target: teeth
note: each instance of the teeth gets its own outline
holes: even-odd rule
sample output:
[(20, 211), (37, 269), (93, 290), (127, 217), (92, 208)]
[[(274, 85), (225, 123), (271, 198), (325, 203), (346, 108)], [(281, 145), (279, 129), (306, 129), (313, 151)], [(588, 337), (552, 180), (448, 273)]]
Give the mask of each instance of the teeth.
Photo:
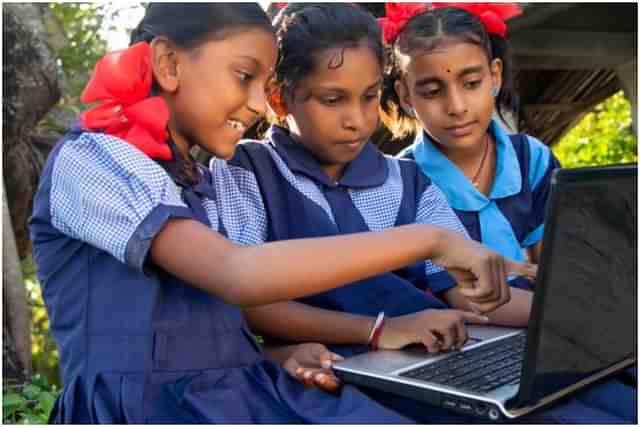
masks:
[(246, 130), (247, 128), (246, 127), (242, 122), (235, 120), (230, 120), (227, 120), (227, 125), (232, 128), (241, 132), (247, 131)]

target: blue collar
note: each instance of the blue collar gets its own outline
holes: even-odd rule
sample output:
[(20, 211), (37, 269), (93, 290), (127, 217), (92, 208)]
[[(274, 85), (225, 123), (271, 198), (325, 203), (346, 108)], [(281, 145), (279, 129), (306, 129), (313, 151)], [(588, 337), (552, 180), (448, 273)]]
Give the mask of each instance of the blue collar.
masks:
[(493, 200), (517, 194), (521, 191), (522, 181), (519, 162), (514, 148), (509, 137), (499, 124), (492, 119), (489, 129), (495, 139), (497, 156), (495, 177), (489, 197), (478, 191), (460, 169), (441, 152), (425, 132), (419, 134), (411, 147), (416, 161), (424, 173), (430, 177), (445, 194), (449, 203), (454, 209), (464, 211), (480, 211)]
[(387, 179), (389, 172), (387, 162), (382, 153), (370, 142), (366, 144), (358, 157), (346, 165), (343, 175), (338, 184), (328, 177), (312, 153), (303, 146), (293, 140), (287, 129), (277, 126), (273, 126), (268, 130), (267, 138), (292, 172), (304, 175), (317, 183), (330, 187), (342, 186), (352, 188), (364, 188), (382, 186)]

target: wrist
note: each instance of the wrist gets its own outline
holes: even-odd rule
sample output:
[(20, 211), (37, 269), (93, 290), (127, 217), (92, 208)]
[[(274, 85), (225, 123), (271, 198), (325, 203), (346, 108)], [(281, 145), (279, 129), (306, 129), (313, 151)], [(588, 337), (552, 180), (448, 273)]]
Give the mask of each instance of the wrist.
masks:
[(359, 341), (359, 344), (369, 345), (369, 342), (376, 322), (377, 316), (375, 317), (367, 317), (366, 320), (365, 324), (365, 328), (362, 329), (362, 332), (361, 337)]
[(375, 322), (370, 332), (367, 344), (371, 350), (375, 351), (379, 349), (380, 338), (384, 327), (385, 321), (385, 314), (382, 310), (376, 318)]
[(421, 224), (423, 228), (422, 229), (422, 233), (425, 237), (423, 245), (424, 252), (423, 257), (427, 259), (435, 258), (441, 254), (442, 247), (444, 242), (446, 238), (446, 231), (442, 228), (427, 224)]
[(277, 364), (281, 365), (294, 354), (298, 347), (298, 344), (290, 345), (280, 345), (268, 344), (263, 346), (263, 350), (266, 357)]

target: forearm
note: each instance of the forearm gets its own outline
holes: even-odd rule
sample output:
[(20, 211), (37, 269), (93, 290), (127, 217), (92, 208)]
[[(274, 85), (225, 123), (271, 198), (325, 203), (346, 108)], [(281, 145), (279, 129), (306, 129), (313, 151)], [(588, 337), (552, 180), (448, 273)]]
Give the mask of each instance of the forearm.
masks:
[[(516, 288), (511, 288), (511, 298), (509, 302), (491, 312), (485, 314), (489, 319), (491, 324), (503, 326), (518, 327), (522, 327), (527, 326), (531, 307), (533, 294), (532, 292)], [(455, 287), (450, 289), (443, 294), (443, 299), (453, 308), (469, 311), (470, 307), (467, 299), (459, 293), (458, 288)]]
[(283, 241), (248, 247), (236, 245), (194, 220), (170, 220), (152, 242), (151, 258), (154, 263), (194, 286), (218, 296), (228, 303), (245, 307), (284, 301), (329, 290), (348, 283), (398, 268), (423, 259), (432, 257), (445, 232), (433, 226), (413, 224), (379, 232), (350, 234), (343, 236)]
[(251, 328), (258, 333), (292, 342), (301, 342), (308, 341), (326, 344), (366, 344), (375, 319), (374, 317), (354, 315), (342, 312), (327, 310), (292, 301), (272, 304), (245, 309), (244, 313)]

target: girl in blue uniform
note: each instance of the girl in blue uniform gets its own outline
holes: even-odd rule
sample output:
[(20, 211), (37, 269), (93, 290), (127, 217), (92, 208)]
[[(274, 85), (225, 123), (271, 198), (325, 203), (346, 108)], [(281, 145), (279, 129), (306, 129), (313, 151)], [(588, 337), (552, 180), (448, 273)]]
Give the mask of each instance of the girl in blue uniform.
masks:
[[(419, 132), (415, 142), (399, 155), (417, 160), (421, 170), (440, 187), (472, 238), (516, 260), (529, 259), (536, 264), (539, 260), (545, 207), (551, 172), (560, 165), (549, 149), (539, 141), (528, 135), (509, 135), (493, 117), (494, 105), (500, 117), (515, 107), (516, 97), (514, 92), (507, 46), (505, 19), (519, 13), (518, 7), (510, 4), (471, 4), (462, 6), (479, 15), (480, 19), (462, 9), (444, 8), (450, 3), (444, 3), (428, 13), (419, 13), (420, 9), (412, 9), (418, 16), (407, 22), (412, 13), (399, 14), (408, 9), (402, 5), (388, 4), (384, 24), (392, 52), (390, 83), (382, 101), (386, 123), (396, 136), (402, 136), (418, 127), (425, 132)], [(524, 278), (517, 278), (510, 285), (531, 289), (532, 283)], [(487, 56), (492, 58), (488, 68), (477, 68)], [(456, 37), (469, 43), (453, 43)], [(420, 55), (426, 51), (435, 53), (430, 55)]]
[[(418, 129), (416, 141), (399, 156), (415, 160), (424, 174), (440, 187), (471, 237), (508, 257), (518, 260), (528, 259), (537, 264), (540, 258), (546, 203), (549, 193), (551, 172), (561, 166), (546, 145), (529, 135), (509, 135), (493, 117), (495, 109), (501, 117), (517, 105), (509, 59), (505, 20), (521, 12), (514, 4), (434, 3), (434, 9), (389, 3), (382, 25), (392, 53), (391, 65), (382, 102), (385, 122), (398, 137)], [(628, 420), (636, 420), (636, 391), (615, 381), (581, 392), (580, 400)], [(511, 286), (532, 289), (533, 282), (524, 278), (510, 280)], [(525, 307), (528, 314), (530, 302)]]
[[(277, 58), (272, 26), (257, 4), (160, 4), (151, 4), (132, 38), (132, 47), (102, 58), (83, 94), (83, 102), (98, 102), (52, 151), (42, 174), (30, 225), (33, 248), (53, 335), (59, 348), (64, 387), (51, 416), (58, 423), (162, 423), (407, 422), (405, 418), (371, 400), (354, 388), (345, 388), (339, 397), (306, 388), (278, 365), (266, 359), (247, 328), (239, 307), (270, 303), (317, 293), (429, 257), (447, 268), (459, 268), (479, 282), (471, 295), (490, 302), (503, 299), (500, 289), (506, 289), (503, 257), (445, 230), (426, 225), (412, 225), (378, 233), (252, 246), (261, 217), (246, 195), (247, 180), (234, 177), (223, 161), (210, 171), (195, 164), (188, 153), (195, 144), (220, 158), (230, 158), (241, 135), (265, 110), (264, 86)], [(285, 351), (282, 359), (298, 354)], [(366, 249), (384, 246), (385, 252)], [(497, 293), (492, 284), (502, 282)]]

